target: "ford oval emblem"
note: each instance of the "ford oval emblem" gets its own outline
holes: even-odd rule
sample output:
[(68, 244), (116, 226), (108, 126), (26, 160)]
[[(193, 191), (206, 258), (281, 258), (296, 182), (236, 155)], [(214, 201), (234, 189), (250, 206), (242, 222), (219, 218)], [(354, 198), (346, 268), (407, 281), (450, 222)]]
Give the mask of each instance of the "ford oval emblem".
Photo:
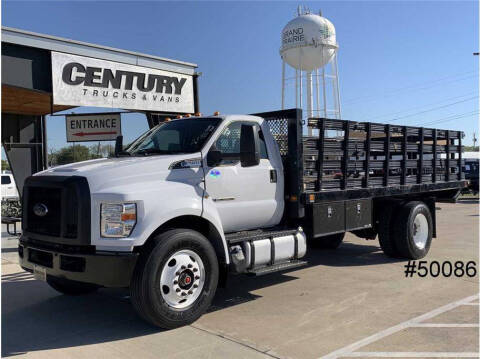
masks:
[(45, 216), (48, 212), (48, 209), (46, 205), (42, 203), (38, 203), (34, 205), (33, 210), (34, 214), (41, 217)]

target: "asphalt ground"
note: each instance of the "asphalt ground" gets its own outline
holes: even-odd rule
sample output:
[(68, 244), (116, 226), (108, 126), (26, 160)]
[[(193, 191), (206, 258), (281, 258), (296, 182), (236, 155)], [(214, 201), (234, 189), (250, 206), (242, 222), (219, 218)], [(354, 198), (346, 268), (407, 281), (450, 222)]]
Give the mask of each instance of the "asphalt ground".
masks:
[[(479, 276), (405, 277), (404, 268), (407, 261), (391, 259), (383, 255), (377, 241), (366, 241), (349, 234), (339, 249), (332, 251), (311, 250), (307, 257), (310, 265), (285, 273), (277, 273), (262, 277), (230, 276), (226, 289), (219, 289), (209, 312), (192, 325), (171, 331), (164, 331), (151, 327), (138, 318), (131, 306), (127, 290), (100, 289), (98, 293), (80, 297), (69, 297), (60, 295), (43, 282), (36, 281), (17, 265), (16, 238), (6, 236), (2, 228), (2, 356), (37, 358), (318, 358), (424, 357), (479, 357)], [(468, 199), (456, 204), (437, 203), (437, 235), (426, 261), (428, 266), (432, 262), (475, 261), (478, 273), (479, 215), (478, 200)]]

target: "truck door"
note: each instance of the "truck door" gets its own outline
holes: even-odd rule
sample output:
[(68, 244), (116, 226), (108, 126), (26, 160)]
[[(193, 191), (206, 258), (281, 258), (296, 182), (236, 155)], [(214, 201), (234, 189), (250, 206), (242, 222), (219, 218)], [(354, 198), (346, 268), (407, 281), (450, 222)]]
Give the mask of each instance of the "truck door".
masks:
[[(283, 213), (283, 174), (277, 166), (273, 167), (267, 148), (263, 132), (257, 123), (246, 121), (234, 121), (227, 125), (209, 150), (218, 150), (221, 154), (220, 164), (211, 167), (207, 166), (205, 173), (206, 193), (216, 205), (225, 233), (256, 228), (269, 227), (279, 223)], [(249, 124), (254, 126), (254, 130), (258, 132), (258, 137), (260, 152), (260, 160), (258, 165), (243, 167), (240, 161), (240, 141), (242, 124)]]

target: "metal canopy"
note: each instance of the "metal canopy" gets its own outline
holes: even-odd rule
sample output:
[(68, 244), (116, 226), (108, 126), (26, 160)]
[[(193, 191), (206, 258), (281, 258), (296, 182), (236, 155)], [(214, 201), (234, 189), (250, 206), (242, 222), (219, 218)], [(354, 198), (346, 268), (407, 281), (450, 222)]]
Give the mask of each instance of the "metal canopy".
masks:
[(135, 65), (171, 71), (186, 74), (193, 75), (197, 64), (174, 60), (156, 56), (125, 50), (84, 42), (48, 35), (7, 27), (2, 27), (2, 42), (43, 49), (102, 59)]
[(72, 108), (73, 106), (56, 105), (52, 103), (51, 95), (52, 91), (52, 79), (51, 56), (52, 51), (65, 53), (97, 59), (173, 72), (190, 76), (195, 74), (196, 64), (99, 45), (7, 27), (2, 27), (2, 113), (30, 115), (44, 115)]

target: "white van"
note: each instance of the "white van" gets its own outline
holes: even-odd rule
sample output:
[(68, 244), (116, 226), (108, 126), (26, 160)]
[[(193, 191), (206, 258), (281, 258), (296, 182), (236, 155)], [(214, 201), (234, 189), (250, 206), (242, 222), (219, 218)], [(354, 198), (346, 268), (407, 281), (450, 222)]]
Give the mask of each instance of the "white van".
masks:
[(2, 199), (13, 200), (17, 200), (19, 199), (19, 195), (15, 182), (13, 175), (10, 173), (2, 173), (1, 176), (1, 193)]

